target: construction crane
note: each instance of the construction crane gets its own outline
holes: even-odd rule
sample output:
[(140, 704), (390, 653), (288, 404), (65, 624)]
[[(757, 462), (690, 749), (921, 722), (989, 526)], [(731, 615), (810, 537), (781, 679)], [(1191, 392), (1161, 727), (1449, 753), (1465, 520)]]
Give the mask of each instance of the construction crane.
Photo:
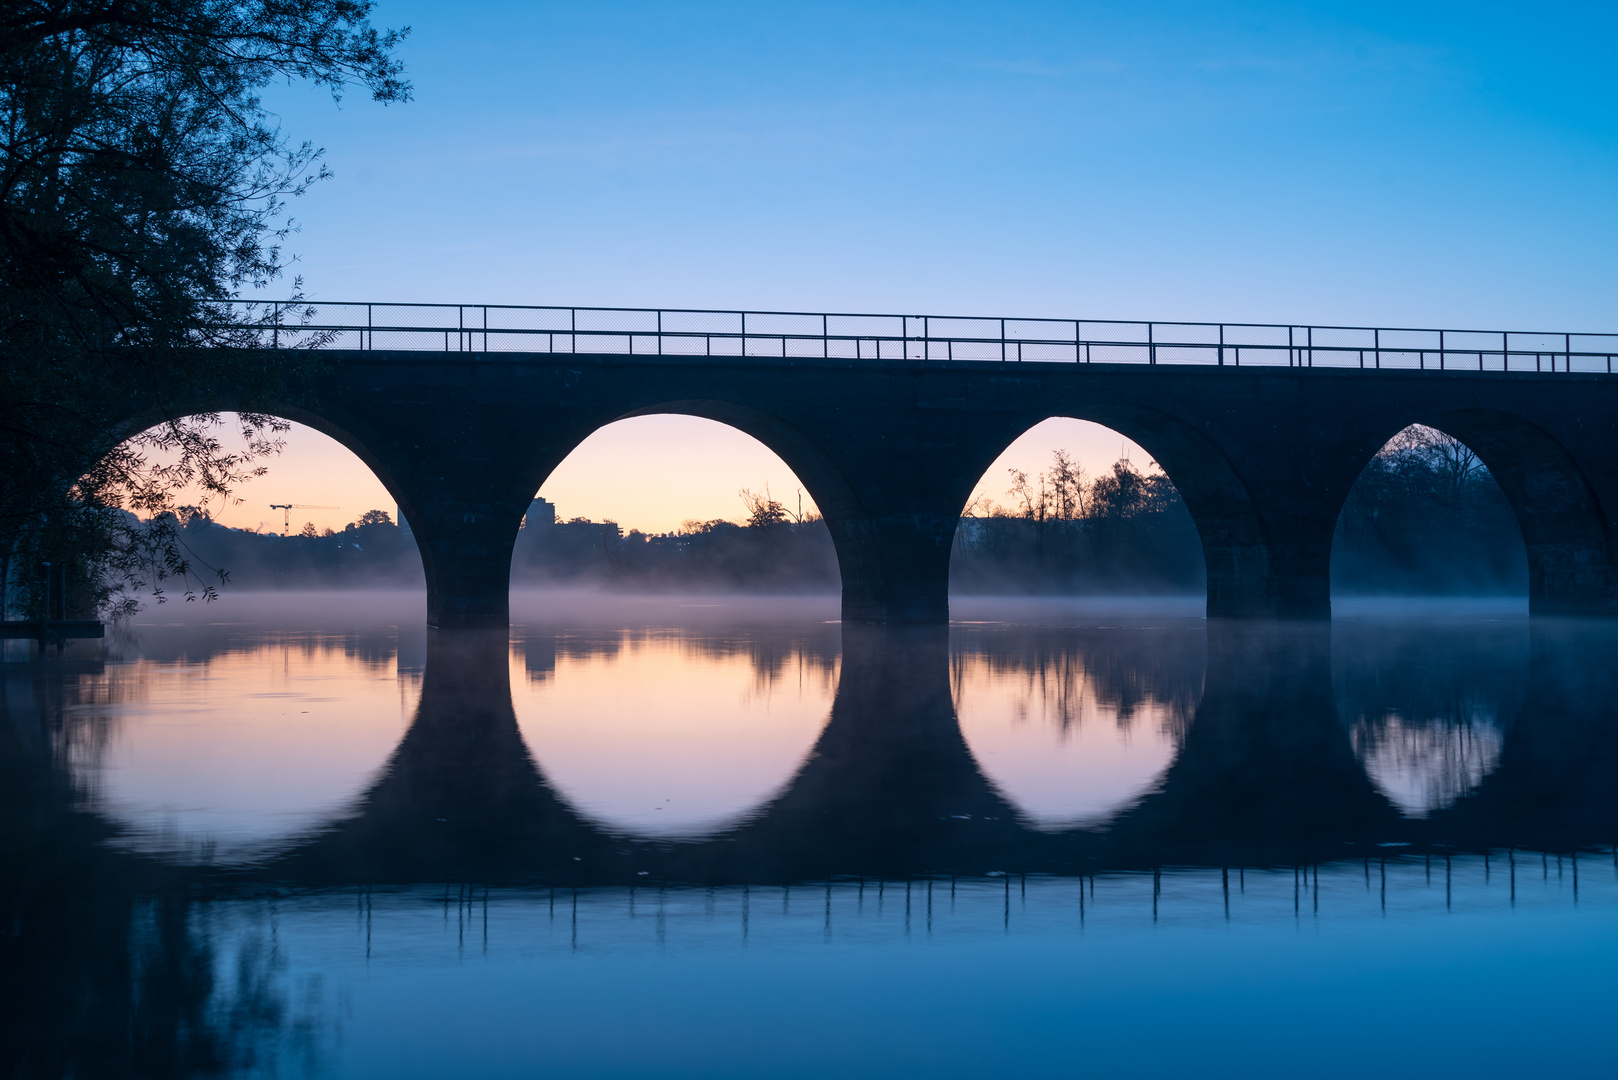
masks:
[(283, 535), (290, 535), (290, 509), (340, 509), (339, 507), (302, 504), (269, 504), (271, 509), (284, 509), (284, 524)]

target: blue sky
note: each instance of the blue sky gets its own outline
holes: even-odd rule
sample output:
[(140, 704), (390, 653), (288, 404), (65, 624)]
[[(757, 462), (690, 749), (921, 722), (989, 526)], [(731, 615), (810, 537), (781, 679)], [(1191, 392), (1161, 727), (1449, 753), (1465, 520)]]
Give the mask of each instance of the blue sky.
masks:
[[(666, 4), (378, 3), (378, 24), (414, 28), (403, 50), (417, 100), (385, 109), (353, 94), (340, 107), (306, 87), (267, 93), (290, 135), (324, 146), (334, 177), (294, 204), (303, 231), (290, 239), (309, 294), (318, 299), (746, 308), (1618, 331), (1618, 52), (1618, 5), (1055, 3)], [(650, 417), (613, 424), (580, 448), (541, 489), (562, 511), (649, 529), (740, 513), (739, 486), (795, 499), (797, 482), (770, 451), (736, 431), (687, 417)], [(333, 504), (314, 523), (335, 526), (391, 499), (359, 461), (300, 428), (266, 477), (226, 519), (278, 528), (267, 500)], [(986, 475), (982, 492), (1002, 502), (1007, 467), (1038, 473), (1061, 445), (1098, 475), (1122, 452), (1143, 465), (1148, 456), (1095, 425), (1053, 419), (1018, 440)]]
[(314, 297), (565, 304), (703, 306), (1585, 329), (1618, 328), (1613, 309), (1618, 178), (1618, 5), (1308, 4), (429, 4), (381, 1), (377, 22), (414, 27), (402, 54), (417, 88), (414, 103), (384, 108), (352, 94), (339, 109), (315, 91), (274, 89), (266, 97), (292, 135), (323, 145), (335, 177), (296, 203), (298, 267)]

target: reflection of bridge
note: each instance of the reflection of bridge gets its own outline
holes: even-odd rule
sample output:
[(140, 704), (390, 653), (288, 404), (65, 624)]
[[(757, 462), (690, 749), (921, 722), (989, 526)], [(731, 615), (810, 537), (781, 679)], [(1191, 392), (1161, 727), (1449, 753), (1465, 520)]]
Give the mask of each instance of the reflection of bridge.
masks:
[[(431, 633), (418, 713), (378, 781), (339, 819), (264, 864), (234, 869), (174, 867), (108, 845), (116, 831), (81, 805), (66, 739), (48, 725), (79, 672), (43, 665), (11, 665), (0, 685), (0, 918), (11, 931), (0, 962), (0, 1040), (26, 1075), (173, 1075), (175, 1062), (201, 1061), (211, 1075), (227, 1053), (299, 1020), (274, 975), (281, 956), (275, 903), (248, 905), (246, 916), (275, 947), (238, 953), (232, 979), (226, 919), (203, 916), (199, 898), (277, 895), (281, 887), (432, 883), (458, 910), (500, 883), (552, 884), (561, 935), (579, 909), (597, 934), (610, 904), (615, 950), (633, 938), (635, 891), (582, 895), (566, 886), (642, 886), (644, 925), (662, 947), (665, 906), (707, 913), (681, 922), (769, 942), (813, 919), (826, 937), (858, 924), (860, 939), (909, 931), (912, 899), (916, 934), (942, 929), (1048, 920), (1065, 928), (1090, 920), (1216, 919), (1223, 891), (1225, 918), (1271, 920), (1319, 910), (1342, 914), (1350, 888), (1367, 914), (1381, 901), (1405, 916), (1423, 887), (1421, 859), (1400, 871), (1397, 855), (1432, 853), (1429, 910), (1450, 903), (1450, 851), (1513, 847), (1571, 853), (1609, 845), (1618, 834), (1618, 688), (1608, 666), (1615, 630), (1537, 620), (1516, 649), (1481, 650), (1461, 664), (1425, 661), (1402, 669), (1403, 651), (1357, 655), (1358, 670), (1332, 670), (1332, 644), (1345, 625), (1210, 623), (1205, 662), (1141, 676), (1158, 697), (1166, 684), (1205, 685), (1179, 754), (1157, 788), (1100, 829), (1051, 833), (1026, 827), (979, 770), (956, 724), (945, 629), (842, 626), (842, 674), (829, 723), (790, 783), (745, 823), (701, 842), (653, 843), (612, 834), (585, 821), (553, 793), (520, 737), (509, 689), (511, 645), (504, 630)], [(1346, 720), (1379, 704), (1466, 697), (1479, 689), (1515, 708), (1498, 766), (1471, 795), (1421, 821), (1404, 820), (1371, 784), (1351, 749)], [(372, 890), (316, 896), (323, 944), (336, 920), (372, 931)], [(773, 889), (767, 921), (755, 890), (680, 892), (660, 885), (808, 884), (814, 893)], [(378, 942), (397, 940), (392, 913), (419, 907), (421, 889), (376, 903)], [(1519, 857), (1495, 862), (1495, 909), (1516, 901)], [(1007, 877), (963, 884), (960, 916), (950, 916), (956, 876), (975, 877), (1000, 871)], [(1457, 859), (1455, 904), (1479, 899), (1476, 869), (1465, 892)], [(1013, 874), (1093, 875), (1018, 886)], [(543, 923), (544, 897), (510, 893)], [(1182, 872), (1104, 875), (1098, 903), (1094, 874), (1166, 867)], [(1283, 867), (1259, 883), (1239, 867)], [(1569, 890), (1578, 902), (1578, 861), (1569, 861)], [(1552, 876), (1549, 861), (1522, 874)]]
[[(1316, 617), (1329, 614), (1329, 551), (1340, 508), (1365, 463), (1396, 432), (1419, 421), (1466, 441), (1495, 476), (1516, 513), (1527, 546), (1534, 613), (1618, 611), (1618, 381), (1609, 377), (1615, 338), (1599, 336), (843, 316), (488, 308), (415, 309), (330, 305), (321, 324), (333, 328), (325, 373), (284, 400), (255, 400), (225, 392), (181, 407), (272, 411), (330, 433), (365, 461), (394, 495), (421, 547), (434, 626), (505, 625), (512, 545), (534, 492), (583, 438), (614, 419), (677, 412), (726, 422), (761, 440), (795, 471), (824, 513), (840, 559), (845, 620), (899, 623), (945, 620), (949, 553), (960, 510), (987, 467), (1024, 430), (1053, 415), (1104, 423), (1145, 447), (1179, 488), (1204, 543), (1210, 615)], [(311, 332), (281, 330), (274, 340), (284, 345)], [(152, 410), (130, 420), (132, 428), (157, 417)]]
[(1296, 626), (1211, 629), (1206, 690), (1182, 750), (1157, 787), (1103, 828), (1050, 832), (1030, 828), (980, 771), (957, 727), (948, 676), (948, 642), (942, 630), (845, 627), (842, 675), (830, 722), (790, 784), (742, 825), (704, 841), (654, 843), (613, 834), (583, 819), (553, 793), (522, 743), (508, 691), (506, 637), (501, 633), (437, 634), (432, 645), (417, 718), (384, 773), (351, 814), (250, 875), (315, 884), (452, 879), (592, 884), (769, 882), (1003, 871), (1077, 873), (1171, 865), (1274, 866), (1386, 857), (1403, 851), (1511, 846), (1569, 851), (1609, 843), (1618, 832), (1618, 805), (1610, 784), (1618, 763), (1608, 682), (1571, 677), (1603, 643), (1550, 630), (1536, 639), (1529, 661), (1527, 702), (1515, 718), (1499, 768), (1473, 794), (1424, 820), (1405, 820), (1365, 776), (1334, 703), (1328, 630)]

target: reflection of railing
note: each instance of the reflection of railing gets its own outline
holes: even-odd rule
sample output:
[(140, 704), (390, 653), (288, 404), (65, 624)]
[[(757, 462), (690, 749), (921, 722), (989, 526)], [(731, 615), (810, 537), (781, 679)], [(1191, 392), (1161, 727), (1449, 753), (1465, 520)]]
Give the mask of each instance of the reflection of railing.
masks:
[(1618, 334), (1021, 318), (482, 305), (367, 303), (276, 304), (226, 301), (220, 307), (265, 321), (267, 344), (278, 347), (316, 344), (325, 348), (409, 350), (486, 353), (517, 352), (871, 360), (1018, 361), (1142, 364), (1611, 372), (1618, 349)]

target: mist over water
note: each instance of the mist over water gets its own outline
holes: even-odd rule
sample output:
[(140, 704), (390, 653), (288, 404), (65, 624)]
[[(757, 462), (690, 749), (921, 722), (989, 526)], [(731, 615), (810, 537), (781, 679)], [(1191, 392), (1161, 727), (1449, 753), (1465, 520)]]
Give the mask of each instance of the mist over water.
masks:
[[(1511, 600), (1342, 604), (1332, 625), (1210, 623), (1195, 599), (958, 598), (951, 626), (886, 629), (840, 624), (836, 599), (516, 592), (509, 632), (428, 632), (419, 593), (236, 593), (215, 604), (155, 607), (102, 643), (79, 642), (42, 665), (10, 653), (4, 669), (5, 916), (11, 926), (4, 989), (8, 1057), (73, 1075), (530, 1075), (536, 1060), (579, 1075), (665, 1075), (672, 1061), (707, 1075), (892, 1074), (924, 1061), (938, 1075), (977, 1075), (997, 1062), (1060, 1069), (1079, 1039), (1092, 1063), (1124, 1071), (1164, 1025), (1196, 1034), (1155, 1044), (1162, 1074), (1275, 1046), (1277, 1015), (1299, 1047), (1348, 1023), (1384, 1032), (1377, 1050), (1322, 1064), (1325, 1075), (1426, 1073), (1439, 1066), (1427, 1041), (1398, 1019), (1416, 1006), (1465, 1037), (1446, 1054), (1484, 1076), (1542, 1046), (1532, 1027), (1477, 1029), (1491, 1000), (1530, 1010), (1553, 989), (1566, 1027), (1555, 1056), (1572, 1069), (1600, 1061), (1599, 987), (1618, 945), (1606, 928), (1618, 899), (1618, 767), (1607, 664), (1618, 632), (1598, 621), (1528, 620)], [(140, 1002), (167, 1002), (133, 1049), (115, 1035)], [(805, 1044), (805, 1009), (838, 1040)], [(50, 995), (72, 993), (96, 1007), (72, 1010)]]

